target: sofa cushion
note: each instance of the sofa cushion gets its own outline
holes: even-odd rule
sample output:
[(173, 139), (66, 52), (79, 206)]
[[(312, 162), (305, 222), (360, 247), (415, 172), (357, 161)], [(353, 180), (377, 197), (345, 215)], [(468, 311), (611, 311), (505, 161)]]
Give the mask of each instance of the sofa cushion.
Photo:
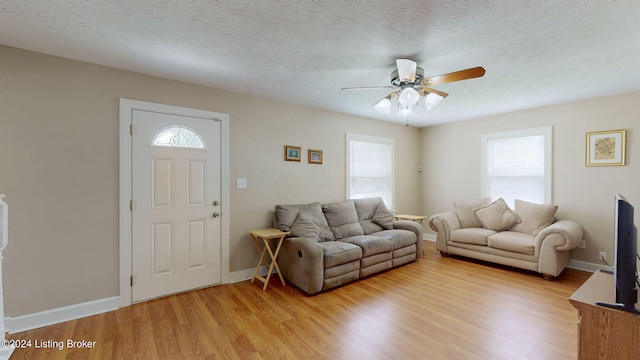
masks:
[(393, 250), (403, 248), (412, 245), (416, 244), (417, 239), (415, 233), (407, 230), (397, 229), (392, 230), (385, 230), (370, 234), (373, 236), (377, 236), (390, 241), (393, 243)]
[(512, 227), (520, 221), (519, 217), (509, 208), (503, 198), (499, 198), (488, 206), (482, 207), (473, 211), (475, 215), (483, 227), (496, 231), (503, 231)]
[(358, 246), (350, 243), (338, 241), (329, 241), (327, 242), (319, 243), (324, 253), (323, 265), (325, 269), (331, 268), (339, 265), (362, 259), (362, 249)]
[(360, 235), (364, 235), (364, 232), (359, 222), (353, 199), (344, 201), (336, 202), (326, 204), (322, 204), (322, 210), (326, 218), (328, 224), (336, 240), (345, 238), (351, 236)]
[(496, 234), (496, 231), (484, 228), (465, 228), (463, 229), (459, 229), (452, 231), (450, 237), (451, 241), (461, 243), (478, 245), (482, 245), (486, 246), (488, 237)]
[(314, 203), (294, 205), (277, 205), (275, 206), (278, 228), (282, 231), (290, 231), (299, 214), (303, 214), (308, 219), (318, 226), (319, 230), (319, 239), (334, 240), (333, 234), (322, 211), (321, 205), (318, 201)]
[(486, 206), (491, 204), (491, 200), (490, 196), (485, 198), (477, 199), (473, 200), (463, 201), (454, 202), (455, 212), (457, 216), (460, 223), (461, 227), (466, 228), (471, 228), (482, 227), (482, 226), (474, 214), (474, 210), (478, 208)]
[(516, 199), (515, 202), (515, 211), (521, 219), (520, 223), (515, 226), (510, 230), (529, 234), (536, 236), (540, 231), (554, 222), (555, 215), (558, 207), (556, 205), (544, 204), (538, 204)]
[(380, 231), (384, 229), (388, 230), (393, 229), (393, 215), (387, 208), (380, 196), (375, 198), (355, 199), (354, 202), (359, 221), (363, 229), (365, 235)]
[(535, 237), (529, 234), (511, 231), (503, 231), (493, 235), (488, 238), (488, 246), (492, 248), (498, 249), (530, 255), (534, 255), (534, 245)]
[(362, 249), (362, 257), (366, 257), (377, 254), (385, 252), (389, 252), (390, 253), (393, 249), (393, 242), (389, 240), (377, 236), (367, 235), (361, 235), (359, 236), (353, 236), (342, 239), (342, 241), (347, 242), (354, 244), (358, 246)]

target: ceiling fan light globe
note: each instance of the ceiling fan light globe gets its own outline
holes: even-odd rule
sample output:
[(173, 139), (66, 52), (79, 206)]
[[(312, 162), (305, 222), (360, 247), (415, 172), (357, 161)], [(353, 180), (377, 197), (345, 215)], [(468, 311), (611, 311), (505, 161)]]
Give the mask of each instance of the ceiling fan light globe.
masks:
[(381, 113), (389, 115), (391, 112), (391, 104), (390, 99), (387, 98), (383, 98), (374, 105), (374, 108)]
[(435, 93), (430, 93), (425, 96), (425, 103), (428, 111), (429, 110), (430, 110), (437, 106), (444, 98), (441, 96)]
[(408, 88), (403, 89), (400, 94), (398, 100), (401, 105), (405, 107), (414, 105), (418, 102), (419, 98), (419, 93), (414, 89), (410, 87), (406, 87)]

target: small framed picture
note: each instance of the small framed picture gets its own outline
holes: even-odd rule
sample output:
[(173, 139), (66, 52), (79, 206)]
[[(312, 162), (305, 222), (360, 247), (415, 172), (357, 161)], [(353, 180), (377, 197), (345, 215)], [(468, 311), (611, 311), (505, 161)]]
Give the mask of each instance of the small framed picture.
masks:
[(301, 147), (297, 146), (285, 145), (284, 148), (284, 160), (287, 161), (293, 161), (300, 162), (301, 160)]
[(313, 164), (322, 164), (323, 162), (323, 152), (324, 151), (320, 150), (309, 149), (308, 152), (308, 163)]
[(613, 130), (609, 131), (590, 132), (586, 134), (586, 166), (620, 166), (625, 165), (625, 152), (626, 130)]

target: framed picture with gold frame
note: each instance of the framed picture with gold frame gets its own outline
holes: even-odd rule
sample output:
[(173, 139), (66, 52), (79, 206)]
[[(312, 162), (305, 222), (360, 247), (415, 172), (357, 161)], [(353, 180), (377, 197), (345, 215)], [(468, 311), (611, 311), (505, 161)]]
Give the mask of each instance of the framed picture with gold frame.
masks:
[(301, 147), (299, 146), (285, 145), (284, 148), (284, 160), (287, 161), (291, 161), (300, 162), (301, 160)]
[(322, 164), (323, 162), (323, 151), (321, 150), (308, 149), (308, 163), (311, 164)]
[(616, 130), (592, 132), (586, 133), (586, 166), (621, 166), (626, 164), (625, 155), (626, 129)]

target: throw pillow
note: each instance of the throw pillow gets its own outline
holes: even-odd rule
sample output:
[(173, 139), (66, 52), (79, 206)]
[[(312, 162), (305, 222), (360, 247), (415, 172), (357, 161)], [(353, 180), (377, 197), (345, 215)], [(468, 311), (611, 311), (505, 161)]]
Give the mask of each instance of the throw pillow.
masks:
[(375, 224), (379, 225), (386, 230), (390, 230), (394, 228), (393, 224), (394, 218), (393, 214), (388, 210), (384, 202), (381, 200), (372, 219)]
[(474, 213), (479, 221), (485, 228), (496, 231), (504, 231), (516, 225), (520, 220), (516, 214), (509, 208), (503, 198), (500, 198), (489, 205), (475, 210)]
[(491, 204), (491, 198), (489, 197), (479, 199), (471, 200), (454, 202), (455, 211), (459, 221), (462, 228), (482, 227), (482, 224), (479, 222), (474, 213), (474, 210)]
[(318, 239), (320, 232), (319, 227), (303, 214), (299, 214), (290, 229), (290, 236), (295, 237), (307, 238)]
[(536, 236), (540, 231), (554, 222), (555, 216), (557, 209), (557, 205), (543, 204), (538, 204), (516, 199), (515, 202), (515, 213), (521, 218), (521, 222), (515, 226), (514, 226), (512, 230), (533, 235)]

